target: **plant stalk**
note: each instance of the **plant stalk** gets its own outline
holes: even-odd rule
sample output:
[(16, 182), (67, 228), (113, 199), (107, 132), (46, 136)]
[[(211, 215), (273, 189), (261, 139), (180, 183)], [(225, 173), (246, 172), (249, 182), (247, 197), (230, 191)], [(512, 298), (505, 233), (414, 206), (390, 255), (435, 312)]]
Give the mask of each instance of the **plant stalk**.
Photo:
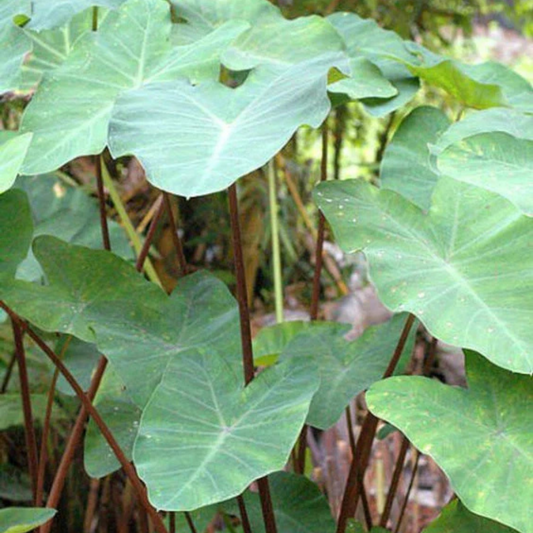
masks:
[[(110, 446), (136, 491), (139, 499), (141, 503), (149, 515), (158, 533), (168, 533), (164, 524), (160, 516), (150, 503), (147, 497), (145, 488), (138, 476), (132, 464), (129, 462), (121, 448), (104, 421), (77, 381), (60, 359), (28, 325), (25, 325), (25, 330), (32, 339), (54, 364), (60, 371), (74, 391), (83, 405), (97, 425), (108, 444)], [(5, 310), (13, 317), (13, 312), (5, 306)]]
[[(237, 295), (240, 317), (241, 338), (244, 376), (245, 385), (249, 384), (254, 378), (254, 364), (250, 320), (250, 316), (247, 299), (246, 280), (242, 244), (237, 192), (236, 184), (232, 184), (228, 189), (229, 197), (230, 215), (237, 289)], [(265, 476), (257, 481), (266, 533), (277, 533), (277, 528), (271, 498), (268, 480)]]
[(271, 228), (273, 269), (275, 304), (275, 314), (277, 323), (282, 323), (284, 319), (284, 309), (283, 286), (281, 258), (281, 254), (279, 232), (279, 207), (277, 195), (277, 184), (275, 162), (271, 159), (267, 167), (269, 190), (270, 224)]
[[(101, 166), (103, 182), (109, 191), (109, 195), (118, 214), (125, 230), (138, 256), (140, 254), (143, 246), (142, 241), (139, 235), (132, 224), (126, 209), (111, 177), (103, 159), (101, 162)], [(149, 258), (147, 258), (145, 267), (148, 278), (153, 282), (162, 287), (162, 284)]]
[[(99, 203), (100, 224), (102, 235), (103, 246), (105, 250), (111, 250), (110, 236), (109, 232), (105, 201), (104, 183), (102, 177), (102, 166), (105, 165), (101, 156), (97, 156), (95, 161), (97, 190)], [(98, 10), (95, 6), (94, 10)]]
[(35, 504), (37, 500), (38, 457), (37, 452), (37, 446), (32, 411), (30, 391), (23, 338), (23, 330), (18, 318), (10, 314), (11, 319), (18, 365), (20, 386), (24, 421), (24, 426), (27, 456), (29, 470), (32, 489), (33, 500)]
[[(370, 459), (372, 445), (379, 421), (372, 413), (368, 412), (364, 421), (359, 438), (357, 443), (356, 452), (353, 458), (349, 472), (339, 516), (336, 533), (345, 533), (347, 525), (348, 519), (354, 516), (357, 506), (360, 494), (360, 484), (357, 479), (364, 479), (364, 475)], [(392, 375), (400, 358), (415, 320), (414, 315), (409, 314), (401, 334), (400, 338), (387, 368), (382, 377), (384, 380)]]
[(176, 251), (179, 270), (181, 276), (185, 276), (188, 272), (188, 268), (186, 259), (184, 254), (183, 245), (178, 233), (178, 230), (171, 203), (171, 198), (169, 194), (165, 192), (163, 192), (165, 204), (167, 212), (168, 219), (173, 241)]
[(410, 481), (400, 513), (394, 533), (398, 533), (399, 532), (408, 503), (410, 494), (413, 488), (414, 484), (417, 474), (419, 463), (420, 453), (417, 449), (415, 452), (416, 456), (412, 474)]
[(147, 234), (143, 245), (139, 253), (136, 264), (136, 268), (140, 273), (143, 269), (146, 261), (154, 238), (157, 227), (165, 209), (165, 205), (163, 195), (160, 195), (156, 201), (156, 205), (157, 203), (155, 214), (150, 223), (149, 229)]

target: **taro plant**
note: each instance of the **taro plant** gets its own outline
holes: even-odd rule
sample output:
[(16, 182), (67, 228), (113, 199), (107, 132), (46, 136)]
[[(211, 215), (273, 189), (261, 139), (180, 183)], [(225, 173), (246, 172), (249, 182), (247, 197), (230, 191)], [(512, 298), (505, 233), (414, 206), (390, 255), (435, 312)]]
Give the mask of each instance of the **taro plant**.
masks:
[[(11, 322), (19, 379), (33, 507), (0, 509), (0, 531), (49, 531), (75, 453), (83, 445), (86, 472), (98, 479), (122, 468), (154, 531), (203, 531), (218, 513), (229, 531), (280, 533), (344, 533), (348, 531), (399, 531), (402, 516), (393, 524), (390, 513), (399, 484), (396, 475), (387, 492), (387, 502), (376, 522), (369, 511), (365, 474), (380, 421), (404, 435), (399, 474), (408, 448), (431, 457), (448, 477), (455, 496), (427, 532), (532, 532), (533, 466), (533, 87), (524, 79), (497, 62), (470, 65), (434, 53), (350, 12), (288, 20), (267, 0), (4, 0), (0, 7), (0, 91), (27, 103), (16, 131), (0, 131), (0, 298), (5, 320)], [(301, 127), (322, 128), (323, 149), (322, 174), (314, 196), (320, 211), (310, 324), (277, 324), (252, 344), (242, 245), (237, 179), (269, 165), (272, 227), (276, 232), (276, 156)], [(350, 342), (346, 325), (317, 321), (326, 219), (345, 253), (365, 252), (372, 282), (394, 318)], [(202, 196), (228, 189), (237, 297), (210, 272), (189, 273), (172, 208), (173, 196)], [(376, 120), (396, 112), (396, 131), (386, 147), (377, 182), (328, 179), (328, 116), (333, 108), (355, 100)], [(326, 497), (310, 474), (307, 435), (330, 428), (348, 411), (355, 396), (364, 392), (368, 408), (359, 435), (350, 434), (351, 464), (340, 509), (333, 517)], [(106, 216), (105, 188), (114, 199), (113, 160), (134, 156), (141, 162), (150, 184), (160, 192), (145, 241), (132, 234), (136, 259), (121, 228)], [(467, 388), (452, 387), (423, 376), (405, 375), (418, 327), (437, 341), (465, 349)], [(49, 431), (56, 389), (69, 385), (82, 404), (51, 484), (45, 483)], [(163, 214), (171, 225), (182, 277), (170, 295), (164, 290), (148, 256), (154, 234)], [(35, 429), (36, 405), (28, 383), (28, 349), (38, 350), (55, 366), (41, 432)], [(99, 206), (68, 182), (69, 163), (82, 156), (94, 156)], [(464, 110), (458, 122), (436, 107), (412, 105), (422, 84), (447, 92)], [(360, 502), (364, 509), (364, 523), (353, 520)], [(0, 412), (7, 414), (7, 396), (1, 395)], [(281, 294), (278, 260), (275, 289)], [(284, 318), (278, 297), (278, 320)]]

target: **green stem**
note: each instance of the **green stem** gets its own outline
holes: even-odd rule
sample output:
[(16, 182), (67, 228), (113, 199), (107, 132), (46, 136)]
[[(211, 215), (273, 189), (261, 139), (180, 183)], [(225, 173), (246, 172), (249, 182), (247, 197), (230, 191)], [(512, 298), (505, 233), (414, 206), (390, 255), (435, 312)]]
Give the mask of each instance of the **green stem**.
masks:
[(94, 6), (92, 12), (92, 31), (97, 31), (98, 29), (98, 7)]
[(270, 218), (272, 242), (273, 267), (276, 321), (280, 324), (284, 320), (283, 297), (283, 287), (280, 244), (279, 219), (278, 216), (279, 209), (276, 186), (276, 172), (274, 160), (271, 160), (267, 167), (269, 190)]
[[(109, 173), (107, 166), (106, 167), (103, 157), (101, 164), (103, 181), (109, 192), (111, 199), (124, 227), (127, 234), (138, 256), (141, 251), (143, 246), (143, 241), (135, 229), (130, 219), (124, 204)], [(148, 257), (144, 264), (145, 271), (149, 279), (153, 282), (162, 287), (162, 284), (152, 263)]]

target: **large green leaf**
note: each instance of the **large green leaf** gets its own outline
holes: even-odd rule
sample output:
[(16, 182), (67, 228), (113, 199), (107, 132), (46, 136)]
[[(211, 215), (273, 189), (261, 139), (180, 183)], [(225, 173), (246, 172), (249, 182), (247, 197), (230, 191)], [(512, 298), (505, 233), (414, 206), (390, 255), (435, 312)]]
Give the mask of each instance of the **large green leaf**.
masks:
[(19, 264), (26, 256), (30, 247), (33, 231), (33, 226), (30, 209), (26, 195), (21, 191), (12, 190), (0, 195), (0, 280), (5, 277), (13, 277)]
[(367, 402), (370, 410), (377, 416), (390, 422), (404, 432), (417, 448), (432, 457), (448, 476), (454, 489), (463, 502), (472, 512), (498, 521), (515, 528), (523, 533), (533, 532), (529, 502), (533, 501), (533, 488), (531, 484), (533, 477), (533, 436), (531, 432), (533, 392), (533, 378), (511, 373), (493, 365), (476, 353), (468, 353), (466, 363), (469, 386), (467, 390), (451, 387), (426, 378), (416, 377), (397, 377), (377, 383), (367, 392)]
[(26, 533), (47, 522), (56, 514), (56, 510), (47, 508), (33, 508), (12, 507), (4, 509), (0, 509), (0, 528), (3, 533)]
[[(222, 55), (223, 64), (234, 71), (252, 70), (243, 84), (236, 88), (230, 88), (216, 81), (207, 82), (195, 87), (184, 81), (151, 84), (122, 95), (117, 101), (110, 126), (110, 149), (115, 157), (132, 154), (139, 158), (146, 170), (149, 180), (159, 188), (187, 197), (212, 193), (226, 188), (240, 177), (262, 166), (281, 149), (301, 125), (319, 126), (327, 115), (330, 105), (326, 90), (328, 71), (335, 66), (344, 71), (349, 70), (341, 39), (333, 27), (323, 18), (308, 17), (287, 21), (276, 11), (236, 39)], [(227, 3), (223, 3), (221, 11), (226, 14)]]
[(476, 65), (469, 65), (462, 62), (435, 54), (418, 44), (410, 43), (408, 46), (411, 51), (418, 54), (418, 60), (412, 61), (407, 61), (400, 59), (414, 75), (418, 76), (428, 82), (445, 90), (465, 105), (473, 108), (482, 109), (509, 105), (521, 110), (533, 112), (533, 88), (529, 82), (503, 65), (492, 62), (488, 62)]
[(287, 345), (296, 336), (316, 326), (313, 322), (297, 321), (289, 321), (265, 327), (260, 330), (253, 340), (253, 347), (254, 359), (258, 366), (269, 366), (275, 363)]
[(443, 174), (458, 180), (478, 186), (497, 193), (507, 198), (527, 215), (533, 216), (533, 140), (520, 139), (503, 132), (494, 132), (475, 135), (464, 139), (452, 145), (442, 152), (437, 161), (438, 168)]
[[(278, 533), (331, 533), (336, 529), (327, 500), (314, 483), (306, 477), (287, 472), (277, 472), (269, 477), (271, 495)], [(256, 533), (265, 533), (265, 528), (262, 514), (260, 498), (257, 493), (247, 491), (244, 495), (244, 500), (252, 531)], [(241, 517), (235, 500), (221, 505), (226, 513)]]
[[(80, 188), (71, 186), (53, 175), (41, 175), (32, 177), (20, 177), (14, 187), (24, 190), (28, 196), (34, 223), (34, 237), (42, 235), (50, 235), (71, 243), (98, 249), (102, 248), (102, 240), (97, 201)], [(115, 221), (109, 219), (108, 224), (113, 252), (117, 255), (129, 259), (133, 259), (133, 251), (126, 236), (124, 229)], [(17, 278), (29, 281), (39, 281), (43, 276), (42, 270), (31, 249), (29, 254), (17, 269)]]
[(340, 246), (348, 252), (364, 250), (370, 264), (370, 274), (385, 305), (394, 311), (408, 310), (417, 315), (434, 336), (448, 343), (477, 350), (499, 365), (518, 372), (529, 373), (533, 372), (533, 331), (530, 326), (533, 315), (533, 255), (525, 252), (533, 246), (533, 221), (522, 214), (507, 200), (490, 192), (442, 176), (436, 186), (428, 215), (393, 191), (380, 190), (358, 179), (319, 185), (316, 200), (332, 225)]
[[(374, 98), (363, 100), (368, 111), (375, 116), (383, 116), (401, 107), (413, 98), (419, 88), (419, 82), (399, 60), (409, 62), (415, 59), (406, 48), (403, 40), (394, 32), (381, 29), (375, 21), (361, 18), (353, 13), (335, 13), (327, 18), (339, 32), (345, 41), (348, 54), (352, 61), (359, 59), (365, 59), (376, 65), (386, 80), (390, 82), (396, 93), (388, 94), (384, 92), (381, 96), (375, 93)], [(390, 87), (381, 83), (381, 89), (390, 91)], [(348, 81), (343, 84), (347, 89)]]
[(298, 437), (308, 412), (311, 399), (318, 386), (318, 380), (312, 366), (295, 365), (290, 361), (269, 368), (261, 373), (251, 384), (244, 388), (242, 370), (232, 366), (221, 357), (210, 353), (184, 353), (170, 361), (161, 383), (155, 390), (142, 416), (139, 434), (134, 447), (134, 461), (141, 477), (147, 485), (151, 502), (160, 510), (191, 510), (239, 495), (253, 480), (283, 468)]
[(67, 23), (77, 14), (93, 6), (100, 6), (115, 9), (119, 8), (126, 0), (56, 0), (52, 1), (46, 0), (32, 0), (32, 5), (31, 20), (28, 25), (29, 28), (38, 31), (56, 28)]
[(9, 189), (13, 184), (21, 168), (33, 135), (29, 133), (21, 135), (17, 135), (13, 132), (0, 131), (0, 194)]
[[(51, 236), (40, 236), (33, 241), (33, 251), (43, 270), (49, 285), (45, 286), (18, 280), (11, 282), (2, 289), (3, 300), (19, 314), (45, 331), (71, 334), (87, 342), (95, 342), (93, 323), (98, 321), (101, 311), (108, 307), (117, 308), (124, 314), (139, 304), (139, 294), (143, 295), (143, 303), (145, 307), (163, 308), (167, 300), (165, 293), (157, 286), (146, 281), (143, 276), (136, 272), (133, 266), (109, 252), (70, 245)], [(1, 200), (10, 193), (0, 196)], [(12, 191), (22, 195), (20, 191)]]
[(444, 113), (437, 108), (425, 106), (416, 108), (402, 122), (385, 151), (381, 166), (380, 174), (381, 184), (384, 189), (394, 190), (426, 211), (430, 207), (432, 193), (439, 176), (430, 163), (430, 145), (435, 143), (442, 132), (450, 125), (450, 121)]
[(122, 95), (117, 102), (110, 125), (110, 147), (114, 157), (130, 154), (136, 155), (142, 163), (151, 182), (159, 188), (187, 197), (207, 194), (225, 189), (240, 177), (264, 165), (281, 149), (301, 125), (319, 126), (328, 114), (330, 106), (326, 88), (328, 70), (342, 59), (341, 55), (330, 53), (313, 60), (300, 63), (268, 78), (251, 74), (243, 85), (234, 90), (214, 81), (193, 86), (184, 81), (151, 84)]
[[(351, 329), (351, 325), (332, 323), (323, 323), (296, 336), (284, 349), (280, 360), (289, 359), (317, 367), (320, 379), (320, 386), (312, 401), (307, 423), (321, 429), (327, 429), (338, 421), (350, 401), (359, 393), (381, 378), (390, 360), (398, 341), (407, 316), (403, 314), (395, 317), (385, 324), (367, 329), (363, 335), (354, 341), (347, 341), (344, 337)], [(415, 335), (414, 329), (404, 349), (404, 353), (412, 353)]]
[(446, 506), (442, 511), (439, 517), (429, 526), (422, 531), (425, 533), (515, 533), (517, 531), (492, 520), (471, 513), (460, 501), (456, 499)]
[[(13, 393), (9, 392), (0, 395), (0, 432), (12, 427), (19, 426), (24, 426), (24, 414), (22, 408), (22, 402), (20, 392)], [(34, 422), (42, 422), (46, 408), (47, 402), (47, 394), (32, 394), (31, 399), (33, 410)]]
[(228, 42), (245, 29), (244, 22), (229, 23), (193, 45), (173, 48), (170, 43), (171, 22), (169, 5), (161, 0), (128, 0), (119, 10), (109, 13), (97, 32), (88, 32), (83, 35), (62, 65), (46, 73), (32, 101), (23, 115), (21, 131), (32, 131), (34, 135), (23, 170), (27, 174), (36, 174), (54, 170), (77, 156), (100, 153), (106, 145), (109, 119), (115, 100), (120, 93), (152, 81), (164, 80), (187, 76), (195, 80), (218, 75), (220, 54)]

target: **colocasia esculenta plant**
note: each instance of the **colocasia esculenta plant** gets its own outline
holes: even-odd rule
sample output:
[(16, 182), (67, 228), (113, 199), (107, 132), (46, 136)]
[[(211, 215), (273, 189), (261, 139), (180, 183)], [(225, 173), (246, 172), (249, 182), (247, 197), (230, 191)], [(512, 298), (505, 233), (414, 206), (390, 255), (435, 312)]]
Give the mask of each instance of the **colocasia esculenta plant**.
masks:
[[(528, 81), (496, 62), (471, 65), (444, 57), (352, 13), (285, 19), (277, 7), (265, 0), (0, 0), (0, 92), (24, 109), (19, 123), (0, 130), (0, 296), (3, 322), (10, 324), (22, 398), (25, 445), (34, 506), (0, 509), (1, 532), (49, 531), (61, 516), (54, 517), (75, 452), (83, 446), (86, 472), (95, 479), (122, 469), (141, 510), (155, 532), (203, 531), (216, 515), (228, 531), (279, 533), (345, 533), (349, 531), (399, 531), (391, 516), (398, 480), (387, 490), (387, 506), (373, 525), (364, 478), (380, 423), (403, 435), (403, 449), (430, 456), (448, 477), (455, 496), (425, 532), (533, 533), (533, 107), (533, 90)], [(327, 149), (329, 112), (354, 100), (376, 120), (409, 106), (385, 150), (378, 179), (328, 180), (326, 163), (313, 197), (320, 211), (312, 318), (316, 319), (325, 223), (345, 253), (363, 252), (380, 299), (394, 315), (391, 320), (348, 342), (345, 325), (316, 321), (285, 331), (282, 323), (271, 330), (275, 348), (263, 362), (254, 359), (243, 258), (237, 180), (264, 166), (274, 180), (277, 155), (300, 128), (320, 128)], [(173, 214), (173, 195), (191, 198), (227, 190), (234, 253), (236, 299), (218, 277), (203, 270), (189, 273)], [(339, 510), (333, 517), (326, 495), (312, 474), (306, 436), (336, 424), (356, 396), (364, 392), (367, 409), (358, 435), (352, 435), (352, 460)], [(106, 194), (116, 195), (112, 177), (118, 159), (137, 157), (150, 184), (161, 192), (146, 240), (134, 240), (136, 260), (121, 226), (106, 217)], [(402, 375), (400, 360), (410, 359), (416, 328), (439, 341), (465, 350), (467, 387), (454, 387), (423, 375)], [(48, 434), (54, 397), (58, 388), (79, 397), (81, 405), (53, 479), (45, 479)], [(171, 295), (164, 291), (148, 255), (155, 227), (162, 214), (171, 222), (181, 276)], [(28, 384), (28, 352), (55, 365), (42, 429), (32, 422), (38, 410)], [(69, 163), (82, 156), (94, 156), (100, 211), (82, 189), (68, 186)], [(440, 108), (412, 105), (422, 85), (449, 94), (464, 110), (455, 122)], [(10, 395), (1, 395), (0, 414), (8, 416)], [(59, 174), (63, 178), (61, 194), (49, 193)], [(100, 356), (82, 357), (86, 346), (95, 346)], [(65, 356), (69, 345), (79, 347), (77, 360)], [(48, 223), (47, 213), (56, 210), (55, 223)]]

